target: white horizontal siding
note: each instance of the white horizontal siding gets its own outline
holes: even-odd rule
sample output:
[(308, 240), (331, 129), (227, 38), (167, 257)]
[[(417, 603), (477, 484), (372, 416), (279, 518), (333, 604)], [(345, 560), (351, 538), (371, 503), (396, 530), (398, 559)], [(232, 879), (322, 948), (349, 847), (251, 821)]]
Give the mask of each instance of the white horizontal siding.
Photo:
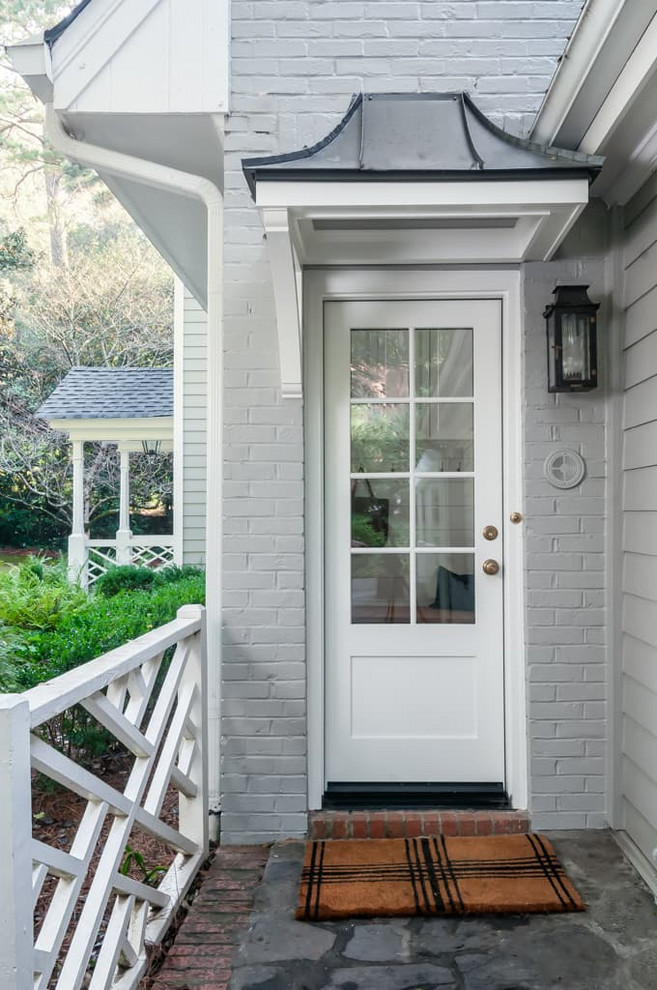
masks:
[(657, 556), (640, 553), (626, 553), (624, 564), (623, 589), (627, 594), (646, 599), (653, 602), (657, 602)]
[(624, 335), (623, 546), (623, 628), (621, 689), (622, 749), (620, 779), (623, 825), (648, 860), (657, 846), (657, 187), (652, 180), (637, 196), (626, 212), (628, 220), (623, 247), (625, 320)]
[(206, 422), (207, 400), (207, 315), (190, 293), (185, 291), (183, 311), (183, 397), (184, 439), (183, 449), (184, 495), (183, 524), (183, 558), (185, 563), (204, 564), (206, 549), (205, 525), (206, 521), (206, 485), (207, 431)]

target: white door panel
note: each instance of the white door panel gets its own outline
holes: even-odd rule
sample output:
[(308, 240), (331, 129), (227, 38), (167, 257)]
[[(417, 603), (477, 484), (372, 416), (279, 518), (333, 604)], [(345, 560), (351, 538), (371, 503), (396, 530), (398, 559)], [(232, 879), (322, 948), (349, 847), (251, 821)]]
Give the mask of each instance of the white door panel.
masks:
[[(325, 306), (326, 682), (326, 778), (328, 782), (504, 782), (503, 574), (486, 575), (481, 568), (485, 559), (502, 560), (501, 307), (495, 300), (329, 302)], [(483, 528), (494, 525), (500, 534), (490, 542), (484, 538)]]

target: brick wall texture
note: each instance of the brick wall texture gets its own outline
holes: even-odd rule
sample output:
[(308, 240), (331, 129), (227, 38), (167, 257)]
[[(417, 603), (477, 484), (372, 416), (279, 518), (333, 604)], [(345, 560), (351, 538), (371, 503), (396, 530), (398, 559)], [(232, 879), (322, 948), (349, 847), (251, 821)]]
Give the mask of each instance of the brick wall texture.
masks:
[[(232, 113), (227, 123), (225, 255), (226, 431), (225, 466), (225, 641), (223, 659), (223, 842), (263, 841), (281, 834), (306, 833), (306, 749), (304, 564), (303, 413), (300, 401), (280, 399), (273, 294), (261, 224), (241, 173), (241, 157), (292, 150), (322, 138), (341, 118), (353, 92), (468, 90), (485, 113), (511, 131), (524, 133), (538, 108), (582, 6), (581, 0), (524, 0), (353, 2), (349, 0), (232, 0)], [(602, 617), (603, 563), (604, 410), (596, 399), (550, 402), (545, 394), (543, 327), (540, 312), (554, 284), (554, 270), (533, 266), (527, 274), (527, 387), (531, 417), (527, 425), (528, 590), (527, 637), (532, 689), (531, 709), (534, 804), (543, 825), (591, 825), (600, 823), (604, 718), (601, 695), (604, 652)], [(556, 495), (541, 481), (542, 459), (557, 442), (580, 448), (590, 460), (589, 475), (580, 492)]]

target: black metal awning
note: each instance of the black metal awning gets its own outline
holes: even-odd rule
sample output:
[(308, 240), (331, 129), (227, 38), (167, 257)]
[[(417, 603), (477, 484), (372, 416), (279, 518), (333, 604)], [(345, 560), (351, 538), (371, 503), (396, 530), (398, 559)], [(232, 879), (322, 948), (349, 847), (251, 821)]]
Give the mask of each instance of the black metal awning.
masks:
[(316, 144), (291, 153), (242, 160), (243, 169), (253, 196), (258, 182), (275, 180), (392, 181), (494, 179), (595, 177), (603, 166), (604, 158), (541, 145), (509, 134), (489, 120), (466, 93), (439, 94), (361, 94), (354, 96), (345, 116), (327, 136)]

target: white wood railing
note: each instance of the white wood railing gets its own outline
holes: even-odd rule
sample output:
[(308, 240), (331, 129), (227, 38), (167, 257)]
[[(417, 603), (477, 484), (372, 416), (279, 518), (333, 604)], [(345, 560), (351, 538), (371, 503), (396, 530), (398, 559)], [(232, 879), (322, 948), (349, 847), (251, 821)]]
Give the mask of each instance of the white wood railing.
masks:
[[(175, 538), (171, 536), (148, 536), (140, 535), (131, 537), (124, 547), (117, 539), (86, 539), (84, 546), (85, 559), (77, 566), (83, 576), (83, 587), (91, 588), (98, 579), (112, 567), (118, 564), (130, 564), (134, 566), (146, 566), (155, 569), (170, 566), (175, 562)], [(75, 567), (75, 562), (71, 562), (71, 566)]]
[[(0, 979), (2, 990), (78, 990), (83, 986), (93, 990), (136, 988), (148, 964), (148, 946), (159, 944), (208, 851), (207, 716), (205, 609), (191, 604), (180, 609), (174, 621), (23, 694), (0, 696)], [(127, 781), (122, 789), (52, 747), (38, 728), (79, 704), (130, 754)], [(69, 851), (33, 838), (32, 832), (31, 787), (36, 772), (87, 802)], [(154, 887), (121, 871), (132, 830), (137, 827), (171, 851), (166, 870)], [(178, 792), (178, 821), (173, 825), (162, 820), (163, 803), (170, 787)], [(43, 918), (35, 940), (33, 911), (41, 899)], [(45, 881), (53, 890), (44, 908)], [(169, 664), (162, 664), (167, 650), (175, 648)]]

